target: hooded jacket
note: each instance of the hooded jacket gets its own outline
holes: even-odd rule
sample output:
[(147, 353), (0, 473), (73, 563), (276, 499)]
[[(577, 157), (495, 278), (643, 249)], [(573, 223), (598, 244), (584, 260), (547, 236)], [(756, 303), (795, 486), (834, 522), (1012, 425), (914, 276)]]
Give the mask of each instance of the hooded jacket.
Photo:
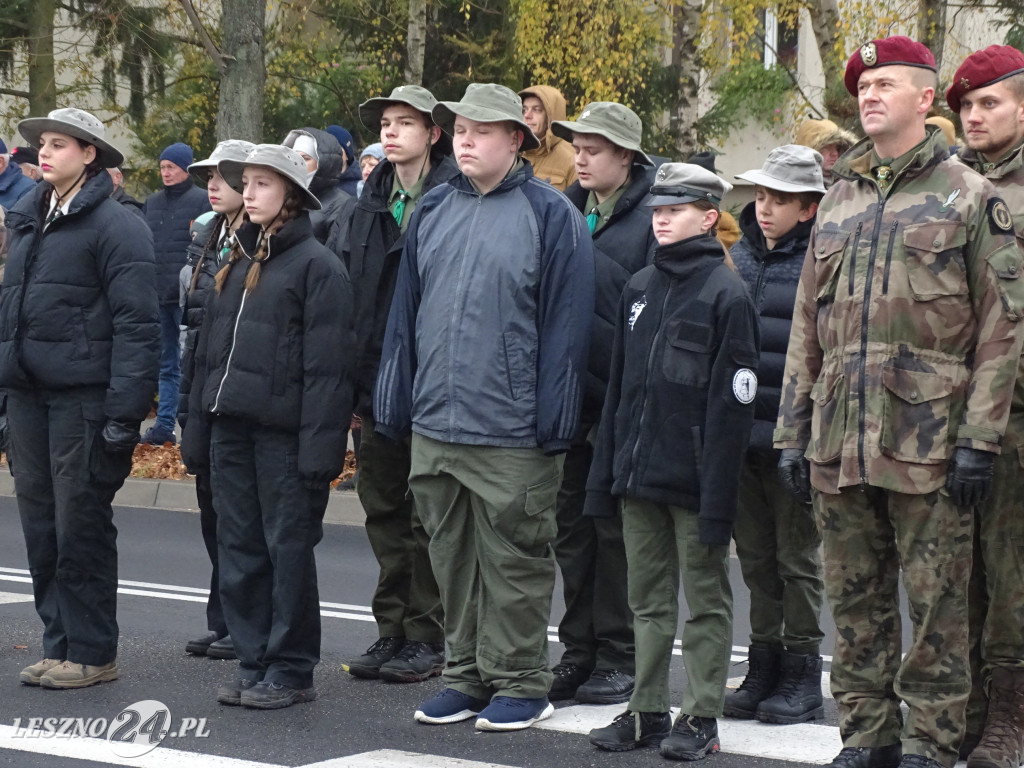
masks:
[(148, 197), (143, 206), (143, 213), (151, 231), (156, 263), (156, 285), (159, 302), (163, 305), (179, 303), (179, 274), (186, 261), (186, 249), (191, 240), (190, 223), (201, 214), (211, 210), (207, 192), (196, 185), (190, 176), (181, 182), (158, 191)]
[[(186, 431), (205, 422), (205, 414), (240, 418), (295, 434), (299, 440), (298, 471), (303, 478), (315, 483), (331, 481), (341, 472), (345, 456), (345, 441), (351, 414), (351, 352), (353, 345), (351, 326), (351, 288), (343, 265), (314, 238), (308, 215), (305, 210), (270, 237), (256, 288), (249, 293), (243, 286), (257, 249), (260, 227), (249, 223), (236, 230), (236, 241), (242, 255), (230, 271), (220, 293), (210, 291), (198, 341)], [(207, 460), (209, 448), (188, 434), (183, 437), (182, 454), (187, 466)]]
[(758, 338), (757, 316), (743, 281), (725, 264), (723, 247), (712, 235), (701, 235), (656, 248), (653, 264), (634, 275), (627, 284), (620, 300), (610, 379), (589, 478), (584, 515), (606, 517), (615, 515), (614, 497), (631, 497), (695, 510), (699, 517), (699, 541), (705, 544), (728, 545), (737, 508), (739, 472), (754, 415)]
[[(385, 159), (375, 167), (368, 178), (362, 195), (355, 206), (349, 240), (349, 252), (345, 256), (353, 283), (357, 350), (355, 412), (362, 417), (372, 417), (372, 395), (377, 376), (388, 317), (395, 289), (399, 265), (408, 234), (401, 231), (390, 210), (389, 204), (395, 172), (393, 165)], [(423, 194), (459, 175), (459, 171), (452, 157), (436, 146), (431, 151), (431, 167), (424, 180)]]
[(521, 155), (532, 164), (534, 176), (563, 191), (576, 180), (576, 174), (572, 144), (555, 135), (550, 128), (553, 121), (566, 121), (566, 101), (562, 94), (554, 87), (539, 85), (520, 91), (520, 97), (535, 96), (543, 103), (547, 118), (547, 130), (544, 136), (538, 136), (541, 145), (536, 149), (524, 152)]
[(567, 450), (577, 430), (594, 303), (594, 255), (583, 217), (563, 195), (532, 176), (529, 164), (524, 162), (489, 193), (481, 195), (462, 173), (426, 194), (417, 206), (410, 223), (385, 339), (374, 401), (375, 430), (394, 440), (413, 432), (447, 443), (541, 449), (550, 456)]
[(105, 418), (134, 423), (144, 419), (157, 384), (160, 344), (151, 235), (139, 217), (108, 197), (114, 185), (105, 171), (86, 181), (71, 201), (69, 211), (43, 230), (43, 218), (50, 204), (51, 184), (41, 183), (7, 212), (6, 223), (12, 236), (0, 299), (0, 387), (23, 389), (43, 388), (57, 390), (78, 387), (106, 387)]
[(294, 134), (307, 134), (317, 143), (318, 166), (308, 188), (320, 201), (322, 209), (308, 211), (315, 238), (340, 258), (347, 249), (347, 239), (356, 197), (339, 187), (339, 181), (342, 175), (343, 151), (336, 138), (328, 132), (311, 127), (305, 127), (300, 130), (290, 132), (289, 139)]
[(24, 196), (37, 186), (37, 182), (23, 174), (19, 164), (9, 159), (7, 167), (0, 175), (0, 207), (9, 210)]

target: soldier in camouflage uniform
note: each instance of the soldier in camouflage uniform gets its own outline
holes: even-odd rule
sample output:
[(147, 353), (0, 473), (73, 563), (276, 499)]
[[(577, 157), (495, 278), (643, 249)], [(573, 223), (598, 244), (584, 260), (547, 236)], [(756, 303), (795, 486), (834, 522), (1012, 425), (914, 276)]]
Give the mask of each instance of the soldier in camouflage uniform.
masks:
[[(1019, 322), (1024, 304), (1024, 260), (1017, 246), (1009, 211), (990, 183), (949, 155), (941, 132), (924, 124), (936, 87), (934, 56), (921, 44), (900, 35), (864, 45), (849, 60), (844, 83), (858, 101), (865, 138), (840, 159), (833, 170), (840, 177), (821, 202), (798, 289), (775, 446), (783, 450), (779, 473), (793, 492), (808, 498), (813, 484), (815, 513), (823, 538), (825, 588), (838, 631), (830, 675), (844, 747), (830, 765), (841, 768), (950, 768), (957, 760), (970, 681), (967, 659), (967, 585), (971, 567), (972, 507), (987, 493), (1007, 418), (1022, 338)], [(902, 568), (915, 640), (902, 660), (897, 581)], [(910, 709), (905, 725), (900, 710), (901, 699)]]
[[(1016, 768), (1024, 759), (1024, 572), (1021, 567), (1020, 545), (1024, 540), (1024, 373), (1024, 360), (1019, 367), (1001, 453), (996, 461), (992, 494), (975, 511), (975, 546), (970, 591), (969, 635), (971, 650), (972, 693), (967, 706), (967, 732), (960, 751), (969, 768)], [(960, 113), (967, 148), (958, 155), (963, 162), (988, 177), (1013, 213), (1016, 233), (1024, 233), (1024, 54), (1012, 47), (993, 45), (966, 58), (957, 71), (945, 96), (952, 111)]]

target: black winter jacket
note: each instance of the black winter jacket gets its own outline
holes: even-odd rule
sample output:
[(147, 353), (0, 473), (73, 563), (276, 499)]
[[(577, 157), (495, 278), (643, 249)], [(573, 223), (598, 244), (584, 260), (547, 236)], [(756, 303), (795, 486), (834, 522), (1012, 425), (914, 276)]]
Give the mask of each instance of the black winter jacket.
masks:
[(158, 380), (160, 341), (151, 236), (142, 219), (108, 197), (114, 185), (106, 172), (89, 179), (72, 199), (68, 213), (43, 230), (43, 220), (49, 208), (52, 185), (42, 182), (7, 213), (6, 222), (12, 236), (0, 300), (0, 387), (19, 389), (106, 386), (105, 418), (132, 423), (145, 419)]
[(269, 238), (268, 256), (262, 263), (258, 284), (251, 293), (244, 290), (245, 277), (253, 264), (245, 254), (256, 254), (260, 226), (246, 223), (235, 233), (242, 255), (230, 271), (221, 292), (210, 291), (199, 334), (189, 413), (182, 448), (183, 459), (190, 469), (208, 460), (209, 449), (192, 429), (205, 423), (200, 414), (237, 417), (296, 434), (299, 442), (298, 471), (307, 483), (327, 483), (338, 475), (344, 463), (347, 430), (351, 416), (351, 289), (343, 264), (314, 239), (308, 215), (304, 211)]
[(584, 515), (612, 517), (616, 506), (611, 496), (637, 498), (681, 507), (698, 512), (700, 543), (728, 545), (737, 507), (739, 470), (753, 418), (758, 341), (756, 312), (741, 279), (724, 264), (724, 249), (712, 235), (703, 235), (656, 248), (654, 263), (632, 277), (622, 293), (612, 360), (611, 377), (588, 483)]
[(312, 127), (303, 127), (302, 131), (306, 132), (317, 142), (318, 166), (309, 186), (310, 191), (317, 197), (323, 207), (319, 210), (310, 211), (309, 215), (315, 238), (342, 259), (347, 247), (347, 239), (352, 215), (357, 198), (337, 186), (342, 175), (343, 151), (336, 138), (329, 133)]
[(163, 305), (170, 304), (179, 305), (179, 274), (186, 261), (186, 249), (191, 240), (190, 225), (194, 219), (211, 209), (206, 191), (198, 187), (190, 177), (180, 183), (163, 189), (149, 196), (143, 206), (143, 212), (152, 234), (156, 264), (156, 285), (159, 302)]
[(143, 209), (143, 203), (128, 194), (122, 185), (112, 192), (111, 199), (123, 205), (129, 210), (145, 220)]
[[(380, 362), (387, 321), (397, 279), (398, 269), (406, 239), (391, 213), (388, 205), (395, 173), (393, 165), (385, 159), (374, 168), (355, 207), (349, 239), (350, 252), (346, 255), (354, 290), (357, 359), (355, 412), (362, 417), (372, 417), (372, 396)], [(423, 183), (423, 193), (455, 177), (460, 172), (450, 155), (432, 152), (431, 167)]]
[[(631, 183), (617, 202), (609, 222), (593, 236), (596, 274), (595, 316), (592, 324), (587, 380), (581, 417), (581, 428), (587, 429), (599, 420), (606, 392), (619, 302), (623, 288), (631, 276), (651, 263), (656, 242), (653, 233), (650, 208), (644, 205), (655, 177), (655, 168), (634, 164)], [(564, 193), (584, 215), (589, 192), (576, 181)]]
[(730, 255), (751, 293), (759, 316), (760, 336), (759, 382), (755, 405), (755, 419), (751, 434), (750, 449), (773, 450), (773, 435), (778, 415), (785, 364), (797, 288), (814, 220), (799, 223), (770, 251), (757, 221), (753, 201), (742, 210), (739, 222), (744, 237), (730, 249)]

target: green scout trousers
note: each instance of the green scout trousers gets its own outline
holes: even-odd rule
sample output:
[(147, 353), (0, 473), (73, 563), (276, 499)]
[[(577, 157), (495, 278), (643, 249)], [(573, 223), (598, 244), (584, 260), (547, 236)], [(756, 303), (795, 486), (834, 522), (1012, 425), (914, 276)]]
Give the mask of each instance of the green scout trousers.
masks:
[[(967, 628), (967, 589), (971, 565), (973, 517), (970, 509), (957, 508), (944, 490), (914, 496), (863, 485), (834, 495), (814, 492), (814, 508), (823, 537), (825, 590), (836, 625), (836, 642), (831, 670), (831, 689), (837, 702), (842, 742), (848, 747), (878, 747), (902, 742), (904, 753), (924, 756), (953, 767), (964, 730), (964, 713), (970, 687)], [(897, 584), (901, 567), (913, 629), (913, 643), (901, 662), (901, 622)], [(901, 722), (900, 699), (910, 708), (907, 722)]]
[(732, 593), (729, 578), (729, 547), (704, 545), (698, 541), (698, 514), (682, 508), (625, 497), (620, 504), (628, 568), (629, 604), (633, 611), (636, 648), (635, 691), (627, 707), (634, 712), (668, 712), (670, 708), (669, 689), (669, 671), (678, 620), (678, 599), (680, 575), (690, 616), (685, 622), (681, 639), (683, 661), (688, 681), (680, 706), (683, 713), (705, 717), (722, 716), (732, 645)]
[(750, 592), (751, 643), (800, 654), (818, 655), (823, 634), (819, 623), (824, 596), (820, 547), (821, 541), (811, 506), (798, 501), (778, 480), (778, 450), (748, 450), (741, 468), (738, 511), (733, 533), (744, 582)]
[(380, 637), (404, 637), (411, 641), (439, 644), (443, 641), (441, 601), (429, 559), (428, 538), (414, 506), (408, 483), (410, 452), (408, 443), (392, 441), (374, 434), (373, 420), (364, 417), (359, 462), (358, 496), (366, 514), (365, 527), (370, 544), (380, 568), (377, 587), (372, 600), (372, 609)]
[(409, 484), (430, 541), (429, 551), (445, 614), (444, 630), (450, 653), (443, 680), (450, 688), (486, 700), (496, 693), (515, 698), (545, 697), (553, 680), (548, 663), (547, 627), (555, 578), (555, 562), (551, 544), (556, 532), (555, 503), (562, 476), (563, 457), (548, 457), (538, 448), (510, 448), (444, 443), (413, 433)]

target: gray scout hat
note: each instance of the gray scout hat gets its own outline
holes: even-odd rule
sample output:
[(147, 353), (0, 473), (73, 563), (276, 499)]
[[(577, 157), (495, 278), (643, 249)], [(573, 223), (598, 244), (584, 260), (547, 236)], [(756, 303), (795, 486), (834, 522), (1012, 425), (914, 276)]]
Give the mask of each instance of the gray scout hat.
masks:
[(122, 153), (105, 140), (105, 125), (91, 113), (75, 108), (63, 108), (51, 111), (46, 118), (29, 118), (18, 122), (18, 130), (31, 146), (39, 148), (41, 133), (49, 131), (65, 134), (85, 141), (93, 145), (97, 151), (97, 156), (105, 168), (120, 166), (124, 160)]
[(376, 133), (380, 131), (380, 122), (383, 111), (388, 107), (397, 104), (405, 104), (429, 116), (438, 102), (430, 91), (418, 85), (403, 85), (395, 88), (388, 97), (377, 97), (371, 98), (359, 105), (358, 111), (361, 122), (367, 129)]
[(194, 162), (188, 166), (187, 170), (195, 182), (202, 187), (206, 187), (208, 179), (205, 170), (212, 168), (217, 168), (220, 161), (225, 159), (238, 160), (244, 160), (250, 152), (256, 145), (250, 142), (241, 140), (225, 140), (217, 144), (208, 158), (204, 160)]
[(706, 200), (720, 207), (722, 198), (732, 189), (732, 185), (701, 166), (685, 163), (665, 163), (658, 169), (654, 185), (650, 188), (651, 196), (645, 204), (649, 207), (678, 205), (699, 200)]
[(592, 102), (586, 106), (576, 121), (552, 121), (551, 131), (557, 136), (571, 143), (575, 133), (593, 134), (600, 135), (617, 146), (636, 152), (635, 162), (652, 167), (654, 164), (640, 148), (642, 133), (642, 121), (629, 107), (613, 102)]
[(224, 159), (219, 161), (217, 165), (219, 173), (231, 187), (240, 193), (243, 191), (242, 176), (244, 168), (252, 166), (269, 169), (279, 174), (295, 184), (299, 189), (302, 200), (302, 207), (311, 210), (318, 210), (322, 207), (320, 201), (307, 189), (307, 179), (308, 173), (306, 163), (299, 153), (293, 149), (275, 144), (260, 144), (254, 146), (243, 159)]
[(470, 83), (461, 101), (457, 102), (438, 102), (432, 112), (433, 121), (447, 134), (453, 135), (455, 117), (459, 116), (478, 122), (513, 122), (525, 133), (519, 150), (525, 151), (537, 148), (541, 145), (527, 123), (523, 119), (522, 100), (516, 93), (504, 86), (491, 83), (484, 84)]
[(788, 193), (810, 192), (825, 193), (822, 168), (823, 159), (820, 153), (807, 146), (789, 144), (772, 149), (760, 170), (755, 169), (735, 176), (735, 178), (747, 181), (776, 191)]

